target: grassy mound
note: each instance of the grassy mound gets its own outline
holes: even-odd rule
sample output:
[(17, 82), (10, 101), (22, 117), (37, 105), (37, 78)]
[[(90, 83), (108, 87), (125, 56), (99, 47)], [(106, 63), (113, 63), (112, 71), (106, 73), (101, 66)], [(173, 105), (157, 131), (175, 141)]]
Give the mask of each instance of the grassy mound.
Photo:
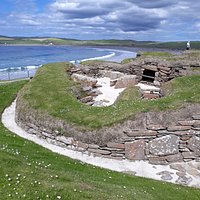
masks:
[(70, 64), (64, 63), (47, 64), (39, 69), (35, 77), (26, 86), (21, 93), (22, 99), (32, 108), (49, 114), (54, 117), (65, 120), (68, 122), (77, 126), (89, 128), (100, 128), (104, 126), (108, 126), (122, 121), (140, 112), (146, 112), (152, 110), (156, 111), (169, 109), (180, 108), (185, 102), (200, 103), (200, 87), (199, 80), (200, 76), (198, 75), (188, 77), (178, 78), (167, 84), (168, 86), (163, 89), (171, 88), (171, 90), (166, 93), (166, 97), (160, 99), (149, 101), (140, 99), (136, 88), (125, 90), (120, 96), (115, 104), (109, 107), (90, 107), (76, 100), (71, 88), (77, 85), (71, 80), (70, 76), (66, 72), (70, 66)]
[[(190, 199), (195, 200), (199, 200), (200, 190), (147, 179), (143, 178), (129, 176), (128, 174), (122, 174), (90, 166), (51, 152), (33, 143), (18, 137), (4, 128), (0, 122), (0, 159), (1, 163), (0, 168), (0, 197), (5, 200), (10, 199), (24, 199), (28, 200), (37, 199), (50, 199), (81, 200), (92, 199), (99, 200), (104, 199), (115, 200), (119, 199), (156, 200), (158, 199), (163, 200), (186, 200)], [(25, 82), (18, 82), (0, 86), (0, 114), (14, 99), (19, 89), (23, 86)]]

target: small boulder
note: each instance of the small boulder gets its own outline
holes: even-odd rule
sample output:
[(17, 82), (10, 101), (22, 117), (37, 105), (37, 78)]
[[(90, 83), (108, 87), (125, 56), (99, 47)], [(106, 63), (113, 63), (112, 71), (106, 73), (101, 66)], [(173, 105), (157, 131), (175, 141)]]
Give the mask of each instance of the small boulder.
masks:
[(135, 86), (138, 82), (137, 77), (136, 75), (124, 75), (124, 76), (118, 79), (115, 85), (115, 89), (124, 88)]

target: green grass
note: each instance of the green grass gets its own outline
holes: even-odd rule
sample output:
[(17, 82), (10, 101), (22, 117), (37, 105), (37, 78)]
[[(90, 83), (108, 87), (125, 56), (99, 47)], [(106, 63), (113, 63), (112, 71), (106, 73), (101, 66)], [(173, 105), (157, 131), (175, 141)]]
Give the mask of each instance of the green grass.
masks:
[(149, 57), (147, 56), (156, 57), (170, 57), (174, 55), (168, 52), (143, 52), (142, 55), (144, 57)]
[[(170, 94), (163, 98), (151, 101), (145, 100), (141, 100), (138, 95), (134, 99), (132, 93), (135, 94), (135, 89), (127, 90), (120, 96), (115, 104), (109, 107), (90, 107), (78, 101), (77, 100), (71, 90), (71, 89), (75, 84), (66, 72), (70, 65), (66, 63), (55, 63), (46, 65), (39, 69), (36, 75), (28, 85), (24, 89), (21, 93), (22, 99), (29, 104), (30, 107), (36, 110), (39, 110), (50, 115), (67, 121), (67, 122), (86, 129), (90, 129), (99, 128), (121, 122), (128, 118), (133, 116), (140, 112), (146, 112), (150, 110), (156, 111), (170, 109), (178, 108), (182, 106), (187, 102), (200, 103), (200, 92), (199, 75), (188, 77), (178, 78), (170, 82), (171, 88)], [(123, 98), (125, 94), (132, 98)]]
[[(51, 152), (33, 143), (16, 136), (5, 128), (0, 122), (0, 199), (5, 200), (26, 199), (24, 200), (45, 199), (50, 199), (55, 200), (60, 198), (66, 200), (86, 200), (90, 199), (95, 200), (116, 200), (120, 199), (133, 200), (190, 200), (199, 200), (200, 194), (200, 190), (193, 188), (176, 185), (128, 175), (114, 172), (102, 169), (85, 164)], [(22, 82), (12, 83), (5, 85), (0, 85), (0, 114), (14, 99), (18, 91), (25, 83), (24, 81)]]
[(97, 63), (102, 63), (107, 61), (101, 60), (86, 60), (88, 61), (84, 61), (80, 62), (80, 64), (85, 65), (91, 65)]
[(135, 60), (135, 58), (127, 58), (123, 60), (122, 59), (121, 64), (126, 64), (131, 62)]

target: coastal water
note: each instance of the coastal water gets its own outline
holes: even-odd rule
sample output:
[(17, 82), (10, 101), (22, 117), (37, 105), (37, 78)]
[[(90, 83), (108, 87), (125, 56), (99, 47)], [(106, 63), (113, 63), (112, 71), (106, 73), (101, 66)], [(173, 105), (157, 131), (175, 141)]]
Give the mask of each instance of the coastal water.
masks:
[(4, 80), (28, 77), (34, 75), (38, 67), (42, 65), (47, 63), (58, 62), (64, 62), (66, 61), (74, 63), (76, 60), (80, 61), (97, 59), (101, 59), (113, 61), (121, 61), (125, 57), (134, 57), (134, 53), (129, 51), (120, 50), (114, 49), (108, 49), (88, 47), (61, 46), (0, 46), (0, 80)]
[(0, 71), (8, 70), (13, 70), (22, 69), (28, 67), (28, 68), (32, 68), (35, 66), (39, 66), (46, 63), (56, 62), (69, 61), (80, 60), (98, 57), (108, 56), (112, 56), (114, 52), (107, 51), (109, 50), (90, 48), (88, 47), (83, 47), (61, 46), (0, 46)]

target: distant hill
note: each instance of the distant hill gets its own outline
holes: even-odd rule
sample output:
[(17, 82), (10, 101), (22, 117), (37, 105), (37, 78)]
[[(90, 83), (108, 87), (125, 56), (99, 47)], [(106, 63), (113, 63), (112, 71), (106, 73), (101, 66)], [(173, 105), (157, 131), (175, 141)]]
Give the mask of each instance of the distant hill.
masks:
[[(134, 47), (155, 48), (175, 49), (179, 49), (182, 50), (186, 48), (186, 41), (176, 42), (165, 42), (145, 41), (125, 40), (118, 40), (114, 39), (106, 40), (80, 40), (64, 38), (44, 37), (14, 37), (0, 36), (0, 45), (64, 45), (85, 46), (119, 46)], [(191, 45), (193, 49), (200, 49), (200, 41), (193, 41), (192, 40)]]

